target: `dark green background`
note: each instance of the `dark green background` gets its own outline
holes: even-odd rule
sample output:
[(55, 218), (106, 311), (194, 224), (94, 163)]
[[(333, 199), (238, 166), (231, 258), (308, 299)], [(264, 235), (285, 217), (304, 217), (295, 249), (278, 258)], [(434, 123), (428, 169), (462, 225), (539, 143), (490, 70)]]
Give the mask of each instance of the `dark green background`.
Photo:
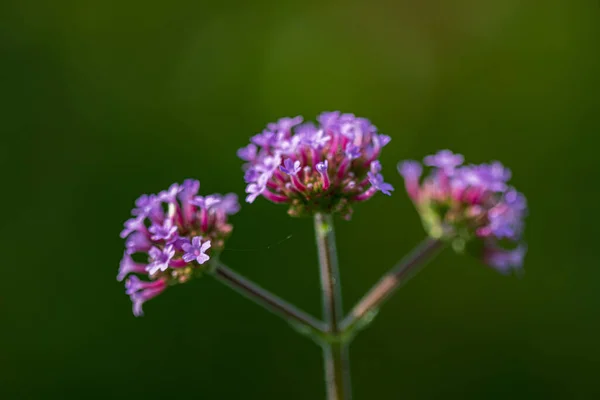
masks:
[[(398, 188), (391, 198), (379, 195), (357, 208), (352, 222), (337, 221), (345, 305), (349, 308), (385, 270), (423, 238), (422, 228), (395, 171), (395, 162), (449, 147), (476, 163), (499, 158), (514, 171), (514, 184), (527, 195), (531, 210), (526, 233), (529, 249), (523, 279), (501, 276), (475, 260), (446, 251), (389, 302), (372, 325), (351, 345), (355, 399), (506, 398), (591, 398), (599, 395), (599, 347), (598, 179), (600, 59), (600, 4), (596, 1), (469, 0), (296, 2), (80, 1), (7, 0), (0, 5), (0, 112), (2, 192), (0, 311), (0, 397), (4, 399), (162, 398), (235, 399), (323, 399), (321, 351), (283, 322), (208, 278), (174, 288), (146, 305), (146, 318), (133, 318), (122, 285), (115, 280), (123, 243), (118, 235), (135, 198), (191, 176), (201, 179), (203, 193), (234, 191), (242, 196), (244, 185), (235, 151), (272, 119), (299, 113), (310, 119), (323, 110), (338, 109), (367, 117), (394, 139), (382, 155), (385, 177)], [(284, 208), (260, 199), (234, 216), (235, 231), (227, 247), (254, 251), (226, 251), (222, 257), (230, 266), (314, 314), (319, 312), (318, 278), (311, 220), (288, 219)], [(291, 235), (290, 239), (265, 251), (265, 247)]]

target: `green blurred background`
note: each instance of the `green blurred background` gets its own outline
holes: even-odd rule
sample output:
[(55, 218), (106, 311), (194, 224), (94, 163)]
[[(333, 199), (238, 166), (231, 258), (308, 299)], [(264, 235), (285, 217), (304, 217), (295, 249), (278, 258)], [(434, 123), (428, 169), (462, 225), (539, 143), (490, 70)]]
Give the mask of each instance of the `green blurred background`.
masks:
[[(600, 67), (600, 4), (596, 1), (469, 0), (296, 2), (76, 1), (7, 0), (0, 5), (0, 119), (4, 222), (0, 225), (3, 277), (0, 283), (0, 399), (79, 399), (83, 398), (314, 399), (324, 398), (320, 349), (273, 316), (209, 278), (178, 286), (145, 305), (146, 317), (135, 319), (121, 285), (115, 278), (124, 243), (118, 235), (135, 198), (191, 176), (201, 179), (203, 193), (234, 191), (242, 196), (244, 184), (235, 151), (268, 122), (283, 116), (302, 114), (309, 120), (322, 111), (337, 109), (369, 118), (394, 139), (382, 155), (385, 177), (398, 188), (393, 197), (378, 196), (357, 208), (352, 222), (337, 221), (345, 305), (348, 309), (384, 271), (425, 236), (395, 170), (395, 162), (449, 147), (476, 163), (498, 158), (514, 170), (514, 184), (528, 196), (531, 210), (526, 234), (530, 250), (523, 279), (502, 276), (471, 258), (446, 251), (389, 302), (372, 325), (351, 345), (355, 399), (421, 399), (592, 398), (600, 395), (599, 297), (597, 247), (598, 155)], [(314, 314), (319, 312), (318, 274), (310, 220), (287, 218), (285, 209), (261, 199), (238, 214), (228, 248), (254, 251), (226, 251), (222, 257), (230, 266)], [(264, 250), (289, 235), (291, 239)]]

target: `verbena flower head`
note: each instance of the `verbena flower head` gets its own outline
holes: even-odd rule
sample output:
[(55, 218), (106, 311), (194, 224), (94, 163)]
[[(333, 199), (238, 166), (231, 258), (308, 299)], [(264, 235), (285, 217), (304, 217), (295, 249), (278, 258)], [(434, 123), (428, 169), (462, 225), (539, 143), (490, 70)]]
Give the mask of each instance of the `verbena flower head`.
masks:
[(447, 150), (442, 150), (436, 154), (425, 157), (423, 164), (430, 169), (428, 174), (422, 179), (423, 165), (417, 161), (403, 161), (397, 167), (404, 179), (407, 192), (414, 203), (430, 236), (451, 241), (455, 249), (461, 251), (468, 245), (470, 250), (475, 251), (486, 263), (502, 272), (521, 267), (526, 251), (526, 247), (522, 240), (525, 218), (527, 214), (527, 206), (525, 197), (508, 184), (512, 172), (497, 161), (490, 164), (463, 165), (464, 157)]
[(352, 214), (352, 203), (364, 201), (370, 198), (378, 191), (390, 196), (393, 186), (384, 182), (378, 159), (382, 149), (392, 139), (388, 136), (378, 133), (377, 128), (366, 119), (357, 117), (352, 114), (342, 114), (336, 111), (323, 113), (317, 117), (318, 124), (302, 123), (302, 117), (284, 118), (275, 123), (270, 123), (264, 131), (251, 138), (251, 143), (238, 151), (238, 156), (247, 163), (244, 165), (247, 197), (245, 201), (252, 203), (257, 197), (261, 196), (275, 203), (289, 204), (289, 214), (293, 216), (311, 215), (318, 212), (330, 213), (338, 212), (348, 219)]
[[(126, 279), (126, 291), (133, 303), (133, 311), (136, 316), (143, 315), (142, 304), (148, 300), (160, 294), (170, 285), (186, 282), (193, 277), (199, 275), (208, 268), (207, 261), (223, 249), (225, 239), (230, 235), (232, 228), (228, 221), (228, 216), (240, 210), (236, 194), (198, 196), (200, 184), (197, 180), (188, 179), (181, 184), (174, 184), (168, 189), (157, 194), (143, 195), (136, 200), (131, 219), (125, 222), (125, 227), (120, 236), (125, 239), (125, 252), (121, 261), (117, 279), (121, 281)], [(141, 279), (138, 274), (146, 279)]]

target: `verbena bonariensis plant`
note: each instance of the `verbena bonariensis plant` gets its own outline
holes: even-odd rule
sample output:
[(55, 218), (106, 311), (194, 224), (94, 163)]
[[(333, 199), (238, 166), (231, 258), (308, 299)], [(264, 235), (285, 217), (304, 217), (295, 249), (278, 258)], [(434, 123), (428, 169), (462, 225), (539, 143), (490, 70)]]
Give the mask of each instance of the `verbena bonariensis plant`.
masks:
[[(520, 270), (526, 250), (522, 236), (527, 208), (524, 196), (507, 184), (512, 173), (500, 163), (465, 165), (463, 157), (446, 149), (425, 158), (423, 162), (405, 161), (398, 164), (398, 170), (404, 178), (407, 191), (421, 217), (427, 237), (414, 251), (401, 260), (382, 277), (345, 317), (342, 312), (341, 292), (332, 215), (336, 213), (349, 221), (353, 204), (367, 200), (378, 192), (390, 195), (394, 188), (383, 180), (379, 159), (383, 147), (390, 142), (390, 137), (382, 134), (366, 119), (336, 112), (325, 112), (317, 118), (318, 124), (302, 123), (302, 117), (282, 118), (251, 138), (251, 143), (238, 151), (238, 156), (245, 161), (246, 201), (251, 203), (261, 196), (274, 203), (287, 204), (290, 216), (310, 216), (314, 218), (322, 291), (323, 321), (311, 316), (234, 272), (218, 259), (232, 229), (227, 217), (240, 209), (236, 194), (199, 196), (199, 181), (189, 179), (155, 195), (141, 195), (121, 235), (126, 241), (117, 280), (125, 280), (126, 292), (132, 300), (134, 315), (141, 316), (143, 303), (160, 294), (168, 287), (204, 275), (212, 276), (283, 318), (322, 347), (325, 361), (325, 380), (328, 399), (351, 399), (348, 346), (356, 334), (371, 321), (379, 308), (416, 270), (449, 244), (456, 252), (468, 252), (502, 273)], [(422, 179), (424, 166), (430, 170)]]

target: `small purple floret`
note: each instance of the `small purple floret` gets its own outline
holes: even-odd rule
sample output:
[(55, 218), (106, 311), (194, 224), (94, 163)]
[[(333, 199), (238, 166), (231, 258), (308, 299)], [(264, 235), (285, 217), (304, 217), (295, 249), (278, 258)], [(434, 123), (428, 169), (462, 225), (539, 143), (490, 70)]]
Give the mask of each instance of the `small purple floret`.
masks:
[(126, 251), (131, 254), (138, 252), (147, 252), (151, 248), (152, 244), (147, 235), (139, 232), (134, 232), (128, 236), (125, 243)]
[(381, 147), (383, 147), (387, 145), (392, 139), (390, 136), (382, 134), (378, 135)]
[(199, 264), (203, 264), (211, 258), (204, 253), (211, 247), (211, 241), (206, 241), (202, 243), (202, 238), (198, 236), (193, 238), (191, 244), (187, 243), (182, 246), (182, 248), (185, 253), (183, 256), (183, 260), (187, 262), (191, 262), (195, 260)]
[(247, 146), (238, 150), (237, 152), (237, 156), (241, 159), (247, 161), (252, 161), (256, 159), (257, 153), (257, 146), (251, 143)]
[(172, 219), (168, 218), (164, 220), (163, 224), (154, 224), (147, 230), (152, 234), (151, 239), (154, 241), (168, 241), (172, 239), (175, 235), (177, 231), (177, 226), (174, 225)]
[(293, 161), (292, 159), (288, 158), (286, 160), (285, 158), (283, 165), (279, 166), (279, 169), (283, 172), (289, 175), (295, 175), (299, 173), (301, 169), (301, 164), (299, 160)]
[(164, 271), (168, 269), (169, 263), (172, 259), (175, 254), (175, 251), (173, 245), (167, 245), (164, 249), (160, 249), (156, 247), (150, 249), (149, 254), (151, 261), (146, 269), (151, 276), (159, 271)]
[(260, 176), (262, 174), (255, 168), (250, 168), (246, 171), (245, 172), (244, 176), (244, 180), (247, 184), (248, 183), (256, 182)]
[(227, 215), (231, 215), (235, 214), (240, 210), (240, 206), (237, 195), (233, 193), (229, 193), (222, 198), (218, 205), (218, 209)]
[(209, 210), (211, 210), (218, 206), (222, 199), (222, 196), (217, 194), (213, 194), (213, 195), (206, 196), (204, 199), (204, 207)]
[(131, 276), (126, 282), (126, 292), (131, 298), (133, 305), (133, 312), (135, 316), (143, 316), (143, 311), (142, 307), (145, 302), (155, 297), (164, 291), (167, 287), (165, 279), (161, 279), (153, 281), (142, 281), (136, 276)]
[(119, 271), (117, 277), (117, 281), (123, 281), (126, 277), (128, 275), (132, 273), (144, 273), (147, 265), (135, 262), (128, 253), (124, 253), (123, 257), (120, 263)]
[(457, 166), (461, 165), (464, 161), (464, 157), (459, 154), (455, 154), (449, 150), (440, 150), (437, 154), (425, 157), (424, 162), (425, 165), (439, 168), (445, 171), (446, 173), (451, 174)]
[(400, 175), (407, 179), (412, 179), (410, 180), (417, 179), (417, 180), (422, 176), (423, 169), (420, 163), (416, 161), (410, 160), (399, 163), (397, 168)]
[(317, 149), (319, 149), (323, 147), (331, 140), (331, 136), (325, 134), (324, 130), (323, 129), (319, 129), (319, 130), (315, 132), (313, 136), (311, 137), (309, 142), (311, 147)]
[(326, 160), (323, 161), (318, 163), (317, 162), (316, 167), (317, 171), (321, 174), (323, 174), (327, 173), (328, 167), (328, 161)]
[(169, 203), (173, 203), (176, 201), (177, 197), (181, 190), (179, 184), (175, 183), (170, 186), (168, 190), (160, 192), (158, 196), (159, 200), (163, 202)]
[(183, 201), (187, 200), (187, 199), (191, 198), (197, 194), (200, 188), (200, 183), (198, 180), (190, 179), (186, 179), (183, 183), (180, 188), (179, 198)]
[(374, 174), (377, 174), (381, 172), (382, 168), (382, 166), (379, 160), (376, 160), (370, 163), (370, 172)]
[(247, 186), (246, 191), (247, 195), (246, 200), (249, 204), (250, 203), (254, 202), (256, 198), (264, 192), (266, 188), (266, 186), (262, 186), (257, 183), (251, 183), (251, 184)]
[(152, 209), (157, 206), (157, 200), (156, 196), (152, 195), (148, 195), (144, 194), (139, 197), (135, 202), (136, 207), (132, 211), (132, 215), (137, 216), (141, 215), (145, 217), (149, 214)]
[(279, 131), (288, 132), (295, 126), (301, 124), (303, 120), (303, 116), (297, 116), (292, 118), (288, 117), (284, 117), (280, 119), (275, 123), (269, 123), (266, 128), (275, 132)]
[(137, 216), (128, 220), (124, 223), (125, 229), (121, 230), (120, 237), (125, 238), (130, 234), (137, 231), (142, 232), (146, 232), (146, 227), (144, 221), (146, 216), (142, 215)]
[(391, 196), (391, 191), (395, 190), (391, 184), (384, 182), (384, 177), (380, 174), (374, 174), (371, 172), (369, 172), (368, 175), (370, 183), (378, 190), (385, 194), (386, 195)]
[(361, 151), (360, 147), (353, 145), (349, 144), (351, 145), (348, 145), (345, 151), (345, 155), (351, 160), (353, 160), (360, 157), (361, 155)]
[(514, 269), (518, 269), (522, 267), (527, 248), (524, 244), (512, 250), (497, 249), (499, 248), (489, 250), (484, 259), (487, 264), (495, 268), (500, 272), (507, 273)]

